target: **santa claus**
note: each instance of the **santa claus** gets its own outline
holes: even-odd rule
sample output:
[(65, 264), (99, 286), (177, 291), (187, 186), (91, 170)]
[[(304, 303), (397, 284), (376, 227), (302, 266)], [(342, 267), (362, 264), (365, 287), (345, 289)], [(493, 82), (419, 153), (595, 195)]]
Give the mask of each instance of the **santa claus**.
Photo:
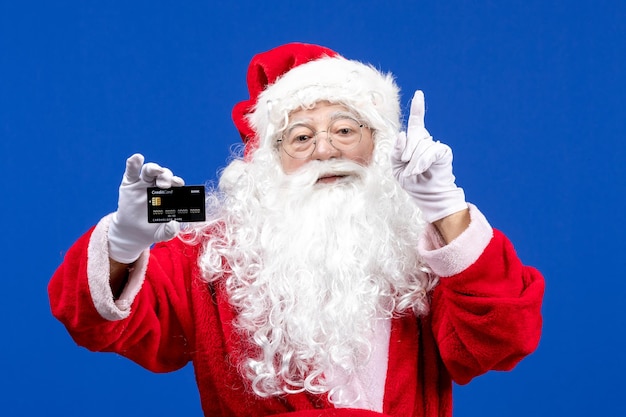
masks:
[(245, 143), (244, 157), (233, 160), (222, 172), (218, 189), (207, 193), (207, 222), (180, 230), (179, 223), (153, 224), (147, 222), (146, 187), (177, 187), (185, 183), (170, 171), (135, 154), (128, 159), (119, 195), (118, 211), (104, 218), (72, 247), (48, 286), (53, 311), (78, 343), (92, 350), (117, 352), (156, 372), (173, 371), (193, 361), (204, 412), (208, 416), (258, 416), (277, 415), (310, 416), (450, 416), (452, 380), (462, 384), (491, 369), (508, 370), (536, 348), (540, 334), (543, 279), (535, 269), (522, 265), (504, 234), (492, 228), (477, 208), (467, 202), (452, 173), (451, 148), (433, 139), (424, 126), (424, 95), (419, 91), (414, 94), (406, 132), (401, 129), (398, 87), (390, 75), (316, 45), (288, 44), (255, 56), (248, 71), (249, 99), (234, 106), (233, 119)]

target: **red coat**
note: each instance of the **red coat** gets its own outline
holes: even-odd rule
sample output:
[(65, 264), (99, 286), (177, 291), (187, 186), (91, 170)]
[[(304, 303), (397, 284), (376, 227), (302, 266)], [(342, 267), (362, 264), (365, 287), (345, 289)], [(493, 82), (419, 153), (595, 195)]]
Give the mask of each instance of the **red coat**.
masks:
[[(53, 314), (63, 322), (76, 342), (90, 350), (116, 352), (155, 372), (172, 372), (193, 361), (204, 413), (208, 416), (263, 416), (287, 413), (291, 416), (351, 416), (444, 417), (452, 414), (452, 381), (462, 384), (490, 370), (509, 370), (538, 345), (541, 329), (540, 311), (544, 282), (538, 271), (521, 263), (508, 239), (501, 233), (490, 228), (480, 213), (473, 207), (469, 236), (459, 238), (441, 250), (426, 237), (420, 248), (430, 265), (442, 278), (433, 294), (430, 315), (422, 318), (408, 316), (392, 320), (387, 376), (384, 393), (383, 414), (362, 410), (334, 409), (324, 397), (305, 393), (264, 399), (249, 391), (233, 364), (246, 343), (234, 336), (232, 326), (233, 312), (221, 287), (208, 285), (202, 279), (196, 263), (200, 247), (186, 245), (177, 239), (157, 245), (142, 255), (120, 300), (114, 303), (108, 285), (107, 219), (74, 243), (48, 285)], [(461, 256), (450, 256), (456, 249)]]

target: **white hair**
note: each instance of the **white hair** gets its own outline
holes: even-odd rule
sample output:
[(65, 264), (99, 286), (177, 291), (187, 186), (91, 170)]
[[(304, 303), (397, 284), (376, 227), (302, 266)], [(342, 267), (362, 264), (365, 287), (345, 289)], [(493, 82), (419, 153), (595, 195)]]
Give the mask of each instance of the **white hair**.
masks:
[[(284, 174), (274, 145), (268, 142), (255, 151), (251, 161), (234, 160), (223, 172), (218, 190), (209, 194), (208, 205), (211, 219), (195, 235), (205, 246), (199, 262), (207, 283), (224, 286), (237, 315), (233, 325), (253, 346), (252, 354), (240, 363), (242, 373), (250, 380), (252, 389), (262, 397), (296, 392), (329, 393), (330, 402), (340, 402), (342, 386), (334, 386), (327, 377), (334, 369), (352, 377), (360, 367), (366, 366), (372, 349), (371, 338), (375, 321), (403, 314), (426, 315), (429, 307), (429, 294), (437, 282), (417, 253), (417, 240), (425, 225), (418, 209), (390, 174), (389, 153), (397, 128), (392, 122), (387, 129), (374, 131), (375, 149), (372, 163), (367, 168), (346, 160), (311, 161), (295, 174)], [(350, 180), (331, 185), (315, 184), (320, 174), (329, 170), (353, 173)]]

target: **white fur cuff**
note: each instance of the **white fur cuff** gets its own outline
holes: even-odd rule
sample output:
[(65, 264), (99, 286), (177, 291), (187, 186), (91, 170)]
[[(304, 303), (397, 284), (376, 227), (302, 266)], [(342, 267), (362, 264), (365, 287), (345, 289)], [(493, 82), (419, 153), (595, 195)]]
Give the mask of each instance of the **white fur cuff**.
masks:
[(149, 256), (149, 249), (145, 250), (135, 263), (134, 267), (129, 273), (129, 279), (119, 299), (114, 300), (110, 284), (110, 271), (108, 241), (108, 230), (112, 214), (102, 218), (95, 228), (90, 238), (88, 249), (88, 256), (87, 271), (89, 288), (95, 308), (102, 317), (108, 320), (120, 320), (129, 316), (131, 304), (142, 286), (145, 277)]
[(463, 271), (476, 262), (493, 237), (493, 230), (483, 214), (473, 204), (468, 204), (470, 211), (471, 223), (466, 230), (449, 244), (445, 245), (436, 229), (432, 224), (427, 226), (418, 243), (418, 250), (426, 262), (437, 276), (444, 277), (453, 276)]

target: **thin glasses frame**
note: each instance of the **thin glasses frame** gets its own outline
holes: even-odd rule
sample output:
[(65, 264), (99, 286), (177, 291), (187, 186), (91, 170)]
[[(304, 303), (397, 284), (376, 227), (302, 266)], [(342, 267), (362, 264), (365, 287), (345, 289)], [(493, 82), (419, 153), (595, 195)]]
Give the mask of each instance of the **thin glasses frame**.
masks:
[[(318, 135), (322, 133), (327, 133), (325, 138), (332, 147), (340, 151), (348, 151), (357, 147), (361, 141), (363, 136), (363, 129), (368, 127), (353, 114), (345, 113), (338, 113), (332, 116), (327, 128), (324, 130), (315, 131), (308, 123), (297, 121), (286, 128), (280, 138), (276, 140), (277, 146), (281, 146), (287, 155), (294, 159), (301, 160), (310, 158), (317, 147), (318, 139)], [(287, 137), (292, 130), (303, 128), (309, 131), (295, 136), (310, 137), (310, 143), (304, 152), (297, 152), (293, 149), (289, 149), (289, 142)], [(341, 121), (347, 121), (354, 124), (354, 129), (358, 128), (358, 139), (347, 145), (342, 145), (338, 146), (340, 141), (338, 137), (341, 133), (332, 131), (336, 127), (339, 132), (347, 127), (341, 125)]]

